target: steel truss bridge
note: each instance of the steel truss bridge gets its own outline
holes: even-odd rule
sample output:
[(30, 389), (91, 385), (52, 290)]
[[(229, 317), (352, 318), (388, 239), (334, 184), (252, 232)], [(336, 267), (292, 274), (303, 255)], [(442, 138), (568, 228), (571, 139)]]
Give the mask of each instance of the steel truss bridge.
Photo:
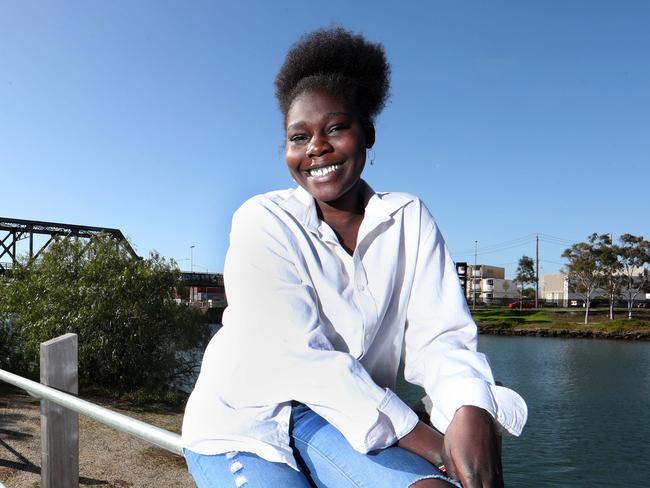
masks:
[[(22, 240), (29, 239), (29, 259), (36, 259), (56, 237), (73, 237), (89, 239), (100, 234), (108, 234), (118, 241), (134, 258), (140, 259), (119, 229), (106, 228), (28, 220), (13, 219), (0, 217), (0, 273), (6, 272), (8, 268), (16, 264), (18, 259), (17, 250), (17, 243)], [(34, 235), (45, 235), (50, 237), (44, 244), (34, 248)]]

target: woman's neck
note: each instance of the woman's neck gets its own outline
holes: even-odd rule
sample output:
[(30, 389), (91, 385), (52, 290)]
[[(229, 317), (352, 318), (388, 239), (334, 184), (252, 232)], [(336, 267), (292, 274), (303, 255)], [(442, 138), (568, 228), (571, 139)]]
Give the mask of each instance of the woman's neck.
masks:
[(316, 201), (316, 206), (318, 217), (329, 225), (334, 231), (340, 243), (347, 253), (352, 255), (356, 247), (359, 228), (363, 219), (368, 198), (365, 183), (360, 180), (357, 185), (339, 199), (333, 202), (324, 202)]

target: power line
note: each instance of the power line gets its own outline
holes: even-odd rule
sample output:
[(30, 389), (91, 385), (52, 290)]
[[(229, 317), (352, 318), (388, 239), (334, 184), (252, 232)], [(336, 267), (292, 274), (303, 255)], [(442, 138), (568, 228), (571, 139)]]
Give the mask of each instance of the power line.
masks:
[[(489, 245), (483, 246), (482, 245), (478, 255), (490, 254), (519, 247), (534, 242), (538, 235), (541, 242), (555, 245), (570, 246), (578, 242), (574, 240), (542, 233), (537, 234), (530, 234), (504, 241)], [(452, 255), (459, 257), (473, 256), (475, 251), (472, 247), (458, 252), (452, 252)]]
[(539, 234), (541, 241), (553, 244), (570, 246), (578, 242), (577, 241), (559, 237), (541, 233)]
[[(507, 250), (521, 247), (526, 245), (530, 243), (531, 242), (525, 242), (518, 244), (503, 247), (485, 251), (482, 250), (477, 253), (479, 256), (496, 253)], [(474, 252), (468, 253), (462, 254), (452, 253), (452, 255), (458, 257), (469, 256), (473, 256)]]
[[(510, 246), (514, 244), (522, 245), (533, 240), (536, 234), (530, 234), (528, 235), (493, 244), (484, 246), (481, 246), (481, 253), (485, 253), (487, 251), (492, 251), (497, 250), (505, 246)], [(463, 250), (457, 253), (459, 255), (473, 255), (474, 251), (474, 248), (470, 248), (472, 249)]]

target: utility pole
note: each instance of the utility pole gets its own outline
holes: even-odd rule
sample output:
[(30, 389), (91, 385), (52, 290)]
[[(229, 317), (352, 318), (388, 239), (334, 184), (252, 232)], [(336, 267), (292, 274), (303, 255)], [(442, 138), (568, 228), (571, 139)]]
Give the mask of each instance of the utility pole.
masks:
[(477, 240), (475, 240), (474, 266), (472, 272), (472, 290), (473, 304), (472, 309), (475, 310), (476, 304), (476, 299), (475, 278), (477, 266)]
[(536, 234), (536, 287), (535, 304), (535, 308), (538, 308), (539, 288), (539, 234)]

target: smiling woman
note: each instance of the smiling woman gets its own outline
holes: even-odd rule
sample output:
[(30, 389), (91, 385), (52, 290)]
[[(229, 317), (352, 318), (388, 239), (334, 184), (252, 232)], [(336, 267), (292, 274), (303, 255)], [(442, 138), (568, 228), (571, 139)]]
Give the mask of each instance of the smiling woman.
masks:
[(286, 161), (293, 178), (316, 199), (320, 208), (328, 205), (353, 211), (359, 209), (360, 202), (354, 200), (349, 202), (345, 199), (351, 194), (357, 193), (361, 174), (365, 165), (366, 139), (359, 118), (355, 113), (348, 111), (343, 102), (326, 91), (320, 90), (303, 94), (294, 101), (287, 115), (287, 130)]
[(295, 99), (287, 113), (287, 128), (286, 161), (294, 180), (304, 188), (315, 199), (319, 216), (333, 228), (347, 252), (351, 255), (356, 245), (356, 237), (366, 203), (363, 198), (363, 185), (360, 177), (365, 164), (366, 146), (366, 138), (360, 118), (357, 114), (349, 110), (341, 100), (324, 90), (306, 92)]
[[(486, 358), (476, 351), (476, 327), (468, 310), (453, 263), (432, 215), (417, 197), (402, 193), (377, 193), (361, 178), (368, 150), (375, 142), (374, 120), (387, 100), (389, 71), (382, 46), (339, 28), (312, 32), (291, 48), (276, 80), (276, 92), (284, 118), (286, 134), (286, 164), (299, 187), (255, 196), (241, 206), (234, 215), (224, 275), (228, 304), (221, 328), (205, 351), (201, 372), (187, 405), (183, 428), (183, 443), (189, 468), (199, 487), (403, 487), (428, 488), (458, 486), (469, 488), (502, 487), (498, 434), (520, 434), (527, 417), (526, 404), (514, 391), (495, 385)], [(400, 361), (404, 362), (406, 380), (424, 387), (433, 402), (431, 426), (418, 420), (416, 413), (393, 393)], [(447, 474), (438, 468), (444, 462)]]

